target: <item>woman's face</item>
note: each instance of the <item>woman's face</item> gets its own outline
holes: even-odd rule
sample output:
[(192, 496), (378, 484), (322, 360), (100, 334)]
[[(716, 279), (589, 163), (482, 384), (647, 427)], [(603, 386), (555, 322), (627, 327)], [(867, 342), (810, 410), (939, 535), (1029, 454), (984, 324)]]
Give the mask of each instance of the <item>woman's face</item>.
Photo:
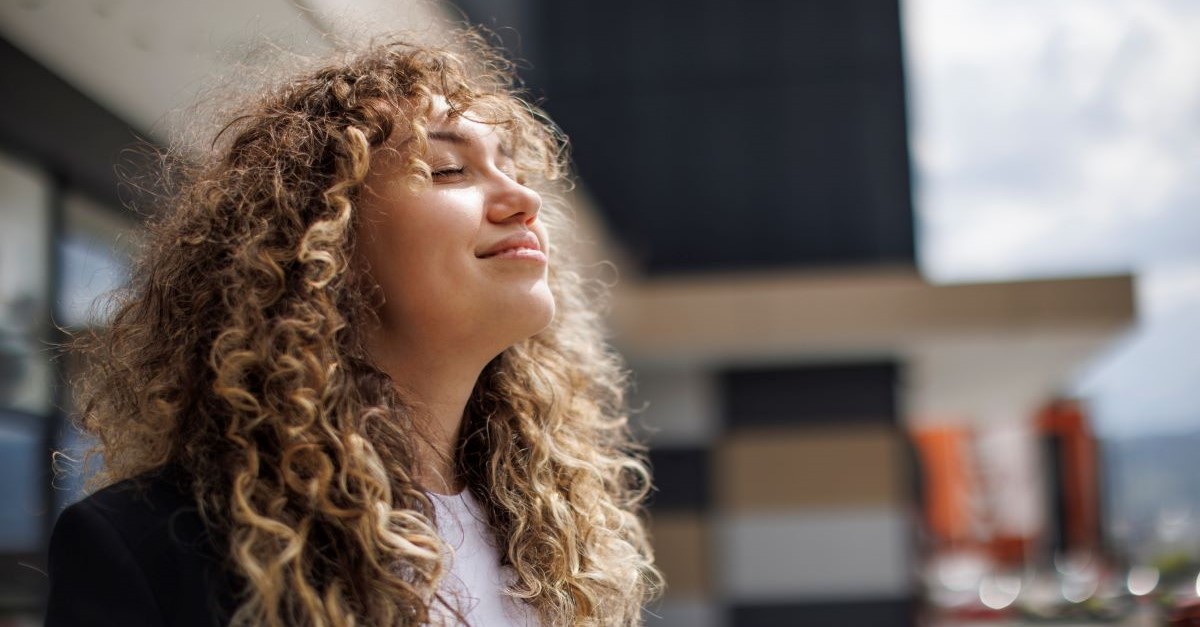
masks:
[[(544, 329), (554, 317), (555, 303), (548, 282), (548, 235), (538, 218), (540, 194), (518, 182), (514, 164), (496, 127), (459, 116), (450, 119), (445, 101), (439, 101), (428, 127), (428, 152), (422, 156), (432, 170), (432, 184), (414, 191), (408, 187), (402, 162), (393, 152), (377, 152), (360, 201), (359, 248), (371, 275), (382, 288), (386, 302), (379, 313), (384, 332), (403, 346), (420, 346), (439, 351), (489, 351), (488, 358)], [(411, 149), (405, 142), (398, 152)]]

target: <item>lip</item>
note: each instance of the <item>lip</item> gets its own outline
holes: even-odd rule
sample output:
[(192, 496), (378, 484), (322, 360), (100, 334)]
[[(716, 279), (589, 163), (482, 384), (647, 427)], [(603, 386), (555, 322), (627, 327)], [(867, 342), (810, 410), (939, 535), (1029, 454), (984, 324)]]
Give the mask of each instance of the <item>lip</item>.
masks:
[(546, 257), (541, 248), (540, 242), (534, 233), (528, 231), (524, 231), (505, 238), (489, 247), (476, 256), (481, 258), (531, 259), (545, 261)]

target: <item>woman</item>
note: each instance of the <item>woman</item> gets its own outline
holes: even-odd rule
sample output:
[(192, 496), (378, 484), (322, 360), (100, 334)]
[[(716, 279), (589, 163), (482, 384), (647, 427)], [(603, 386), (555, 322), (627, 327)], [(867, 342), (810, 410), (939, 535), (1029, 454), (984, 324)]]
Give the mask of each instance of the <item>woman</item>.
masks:
[(100, 491), (63, 512), (51, 541), (49, 624), (407, 625), (412, 624), (630, 624), (660, 583), (637, 511), (649, 479), (625, 428), (620, 361), (604, 347), (585, 284), (569, 265), (560, 210), (543, 192), (565, 172), (564, 144), (546, 117), (517, 97), (506, 65), (474, 36), (463, 36), (468, 52), (388, 42), (291, 81), (262, 97), (220, 133), (209, 156), (192, 168), (166, 216), (152, 224), (147, 248), (106, 332), (82, 342), (91, 369), (83, 376), (81, 428), (97, 438), (105, 464)]

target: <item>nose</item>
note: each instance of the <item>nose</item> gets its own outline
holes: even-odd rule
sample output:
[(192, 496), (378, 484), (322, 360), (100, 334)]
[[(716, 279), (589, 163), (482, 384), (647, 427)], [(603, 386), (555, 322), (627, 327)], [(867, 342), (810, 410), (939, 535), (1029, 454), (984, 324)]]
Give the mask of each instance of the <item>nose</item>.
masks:
[(541, 195), (533, 189), (519, 183), (506, 175), (500, 174), (496, 185), (489, 196), (489, 203), (487, 208), (488, 220), (497, 223), (503, 223), (519, 221), (526, 224), (532, 223), (537, 217), (541, 204)]

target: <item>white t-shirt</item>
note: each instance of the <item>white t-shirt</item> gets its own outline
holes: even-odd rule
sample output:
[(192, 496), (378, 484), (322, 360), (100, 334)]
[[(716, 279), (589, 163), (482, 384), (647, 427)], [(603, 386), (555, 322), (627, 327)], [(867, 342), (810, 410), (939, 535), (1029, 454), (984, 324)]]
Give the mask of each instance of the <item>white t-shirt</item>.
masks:
[(472, 627), (510, 626), (536, 627), (540, 624), (530, 607), (504, 594), (503, 590), (514, 576), (510, 568), (501, 567), (499, 551), (491, 542), (491, 531), (480, 506), (468, 489), (456, 495), (428, 493), (435, 508), (438, 532), (452, 550), (452, 555), (448, 556), (449, 570), (442, 583), (442, 591), (449, 599), (458, 601), (457, 609), (462, 612)]

